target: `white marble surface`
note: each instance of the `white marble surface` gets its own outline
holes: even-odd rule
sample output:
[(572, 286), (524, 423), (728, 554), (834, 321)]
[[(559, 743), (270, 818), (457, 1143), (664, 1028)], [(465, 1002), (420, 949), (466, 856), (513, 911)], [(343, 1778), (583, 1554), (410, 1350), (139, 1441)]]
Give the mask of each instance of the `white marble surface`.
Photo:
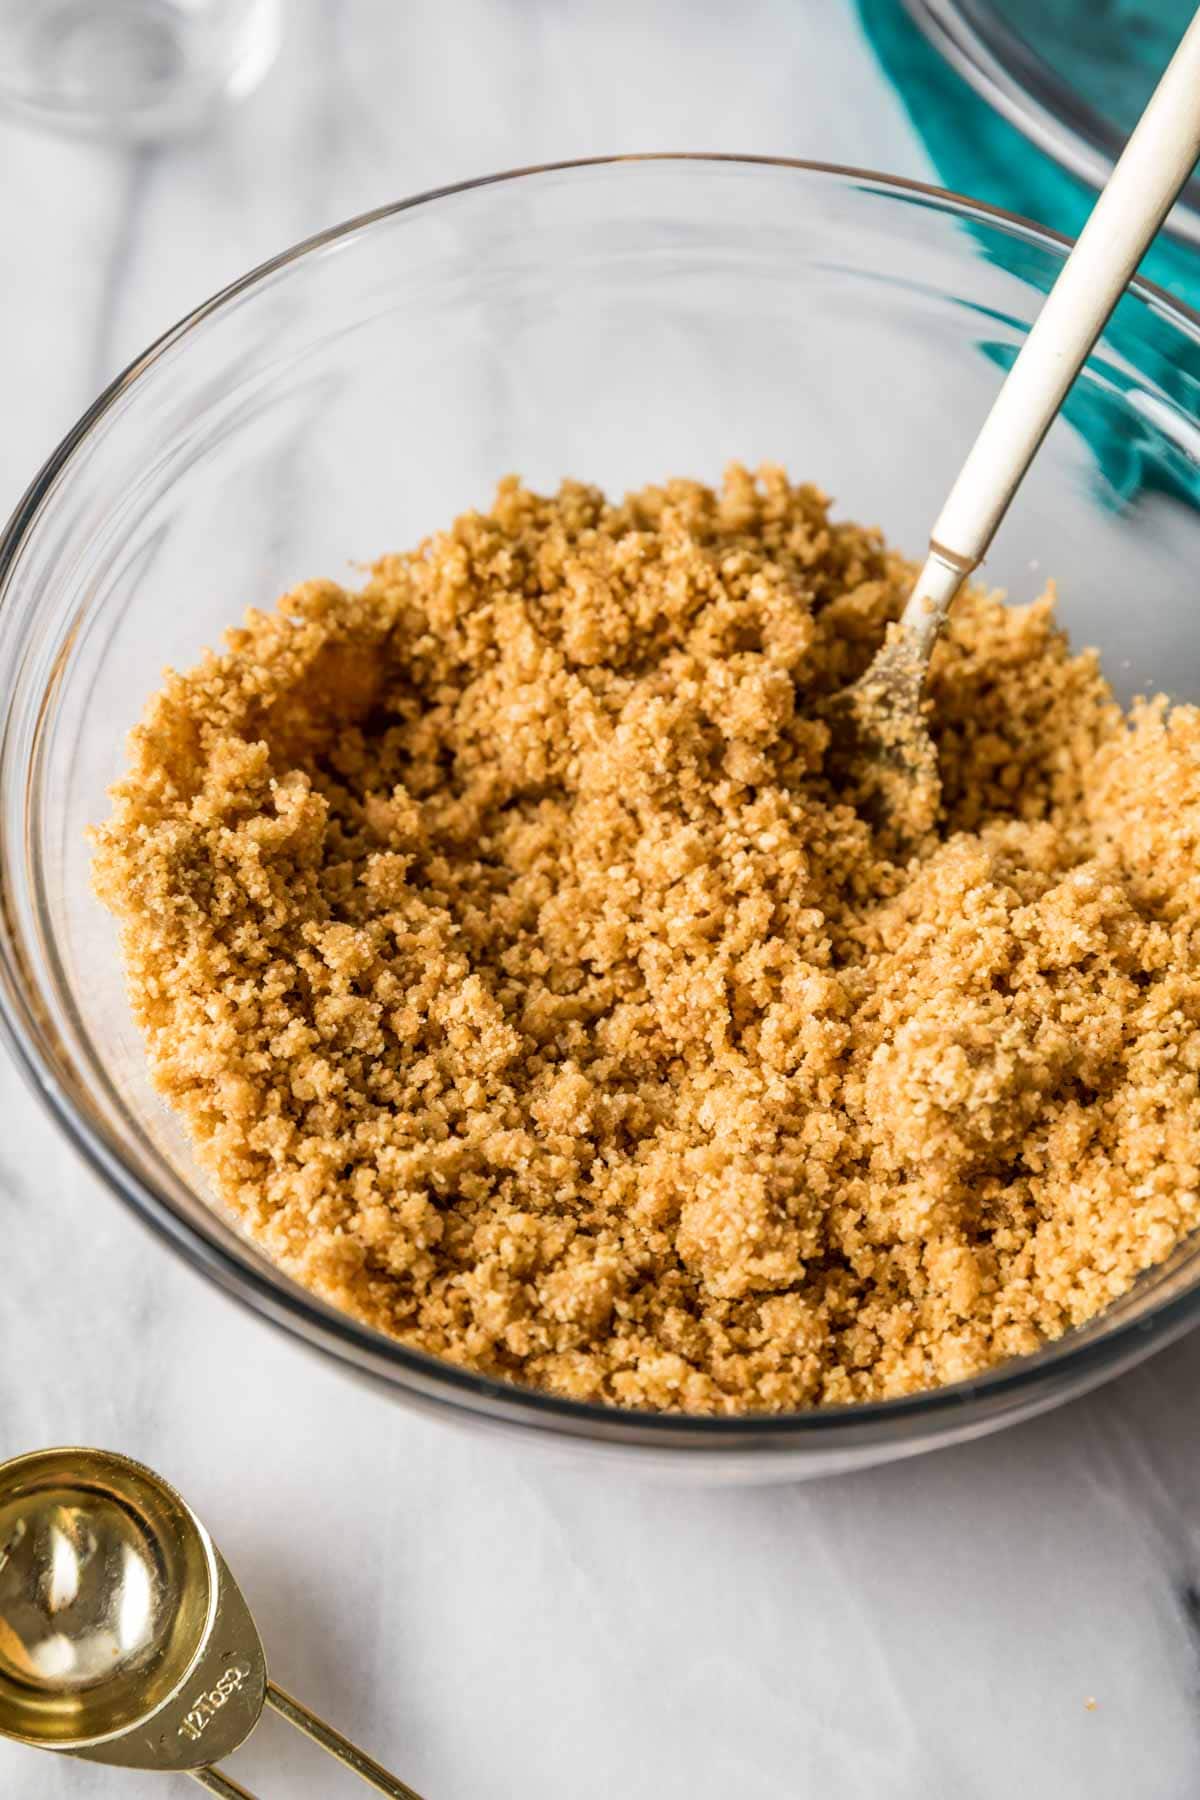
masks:
[[(0, 1455), (71, 1439), (123, 1447), (169, 1473), (209, 1519), (255, 1604), (277, 1675), (390, 1761), (432, 1800), (602, 1800), (774, 1800), (944, 1797), (1177, 1800), (1200, 1791), (1200, 1453), (1195, 1426), (1200, 1337), (1062, 1413), (966, 1449), (822, 1485), (742, 1493), (645, 1488), (615, 1473), (549, 1467), (389, 1409), (236, 1309), (153, 1244), (82, 1168), (4, 1064), (0, 1085)], [(410, 191), (503, 166), (623, 148), (705, 148), (790, 153), (927, 174), (921, 150), (840, 0), (667, 0), (351, 0), (292, 0), (283, 58), (261, 93), (198, 142), (138, 154), (52, 140), (0, 120), (0, 507), (7, 508), (56, 439), (114, 370), (195, 300), (287, 242), (346, 215)], [(265, 1798), (349, 1796), (356, 1786), (269, 1720), (232, 1767)], [(0, 1794), (22, 1800), (150, 1794), (154, 1781), (0, 1748)]]

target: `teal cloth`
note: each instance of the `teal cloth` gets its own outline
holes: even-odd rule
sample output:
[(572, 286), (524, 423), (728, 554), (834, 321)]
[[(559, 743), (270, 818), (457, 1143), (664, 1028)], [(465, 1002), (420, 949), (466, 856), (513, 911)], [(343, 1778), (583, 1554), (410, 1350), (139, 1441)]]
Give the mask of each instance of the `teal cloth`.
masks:
[(1195, 0), (984, 0), (983, 11), (1003, 31), (1032, 48), (1043, 67), (1067, 78), (1074, 101), (1090, 110), (1104, 125), (1124, 136), (1132, 129), (1192, 17)]
[[(1071, 237), (1077, 235), (1094, 202), (1095, 192), (1058, 165), (985, 102), (924, 37), (899, 0), (857, 0), (863, 28), (881, 66), (903, 102), (944, 187), (1049, 225)], [(1081, 431), (1100, 462), (1107, 503), (1120, 508), (1148, 489), (1164, 491), (1200, 504), (1200, 472), (1186, 455), (1144, 424), (1119, 397), (1129, 378), (1110, 363), (1105, 385), (1077, 386), (1064, 407), (1064, 416)], [(1111, 342), (1126, 350), (1148, 376), (1193, 419), (1200, 417), (1200, 350), (1181, 343), (1168, 356), (1146, 349), (1144, 318), (1123, 303), (1108, 330)], [(1200, 250), (1160, 235), (1143, 260), (1140, 273), (1189, 305), (1200, 308)], [(1046, 285), (1047, 273), (1023, 260), (1020, 246), (1005, 247), (988, 233), (986, 254), (1003, 257), (1010, 267)], [(1012, 360), (1011, 348), (994, 345), (981, 347), (999, 363)]]

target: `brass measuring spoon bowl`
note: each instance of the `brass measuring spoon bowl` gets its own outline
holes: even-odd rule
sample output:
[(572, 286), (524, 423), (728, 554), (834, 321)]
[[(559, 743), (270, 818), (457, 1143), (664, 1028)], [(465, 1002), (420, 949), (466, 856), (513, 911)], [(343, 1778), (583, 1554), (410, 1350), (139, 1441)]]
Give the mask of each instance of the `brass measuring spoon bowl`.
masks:
[(264, 1648), (245, 1600), (207, 1530), (177, 1492), (146, 1466), (117, 1453), (69, 1447), (34, 1452), (0, 1465), (0, 1734), (31, 1747), (120, 1766), (186, 1773), (211, 1792), (235, 1800), (254, 1800), (247, 1790), (211, 1766), (246, 1741), (267, 1703), (378, 1791), (397, 1800), (420, 1800), (420, 1796), (268, 1679)]

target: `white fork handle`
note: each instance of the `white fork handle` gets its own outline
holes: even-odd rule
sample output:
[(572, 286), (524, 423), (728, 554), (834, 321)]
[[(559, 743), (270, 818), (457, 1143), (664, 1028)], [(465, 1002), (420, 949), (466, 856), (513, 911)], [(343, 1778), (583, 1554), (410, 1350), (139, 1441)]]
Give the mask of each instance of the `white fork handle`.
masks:
[(1200, 11), (1196, 12), (1033, 325), (948, 496), (931, 534), (931, 549), (964, 576), (981, 561), (1033, 457), (1115, 305), (1200, 156)]

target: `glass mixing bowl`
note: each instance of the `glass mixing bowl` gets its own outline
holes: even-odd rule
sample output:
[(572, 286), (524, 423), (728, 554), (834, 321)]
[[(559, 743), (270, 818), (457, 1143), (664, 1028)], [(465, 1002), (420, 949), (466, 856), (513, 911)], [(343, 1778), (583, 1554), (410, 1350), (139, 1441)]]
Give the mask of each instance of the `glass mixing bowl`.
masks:
[[(1083, 1391), (1180, 1333), (1200, 1311), (1200, 1252), (1187, 1246), (1084, 1330), (972, 1382), (889, 1403), (781, 1416), (693, 1418), (601, 1409), (499, 1384), (412, 1352), (336, 1313), (282, 1276), (211, 1202), (176, 1119), (153, 1093), (124, 996), (112, 922), (90, 895), (86, 825), (107, 815), (106, 788), (123, 766), (123, 736), (167, 664), (188, 665), (243, 611), (311, 575), (352, 576), (351, 561), (410, 544), (470, 505), (487, 503), (495, 478), (513, 469), (539, 487), (571, 474), (621, 491), (678, 472), (717, 478), (726, 459), (776, 460), (824, 485), (847, 515), (881, 524), (896, 543), (918, 553), (952, 474), (1066, 251), (1050, 233), (945, 193), (871, 174), (763, 159), (629, 158), (525, 171), (422, 196), (331, 230), (270, 262), (195, 311), (133, 365), (86, 414), (35, 481), (0, 542), (0, 991), (9, 1045), (64, 1129), (116, 1193), (179, 1254), (246, 1305), (398, 1398), (523, 1439), (737, 1480), (824, 1473), (906, 1454), (989, 1430)], [(1021, 601), (1058, 575), (1064, 619), (1078, 643), (1097, 643), (1123, 696), (1162, 686), (1177, 698), (1200, 698), (1200, 627), (1197, 616), (1200, 319), (1142, 285), (1127, 295), (1000, 534), (987, 572)]]

